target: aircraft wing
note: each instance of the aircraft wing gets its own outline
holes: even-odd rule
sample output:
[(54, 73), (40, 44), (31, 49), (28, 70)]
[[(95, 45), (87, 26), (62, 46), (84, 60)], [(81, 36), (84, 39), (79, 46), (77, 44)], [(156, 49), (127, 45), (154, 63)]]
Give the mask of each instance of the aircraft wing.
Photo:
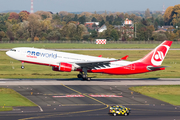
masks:
[(120, 59), (113, 59), (115, 60), (111, 60), (97, 61), (88, 61), (76, 62), (74, 63), (82, 67), (89, 69), (94, 69), (102, 67), (106, 68), (104, 67), (108, 66), (109, 67), (110, 62), (120, 61), (118, 60)]

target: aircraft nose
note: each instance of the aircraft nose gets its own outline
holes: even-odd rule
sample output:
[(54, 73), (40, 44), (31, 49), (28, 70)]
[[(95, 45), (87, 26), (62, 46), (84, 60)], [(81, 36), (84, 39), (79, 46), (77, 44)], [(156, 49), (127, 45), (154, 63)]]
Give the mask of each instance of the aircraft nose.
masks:
[(10, 51), (8, 51), (7, 50), (6, 55), (10, 56), (9, 53), (10, 55)]

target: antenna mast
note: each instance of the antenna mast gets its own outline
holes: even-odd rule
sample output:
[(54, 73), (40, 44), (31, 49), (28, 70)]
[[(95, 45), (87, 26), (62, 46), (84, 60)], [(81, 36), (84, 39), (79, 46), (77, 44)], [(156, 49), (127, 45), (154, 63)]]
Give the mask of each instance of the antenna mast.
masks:
[(163, 9), (162, 14), (166, 13), (165, 12), (165, 5), (163, 5)]
[(31, 11), (30, 12), (31, 14), (34, 13), (33, 4), (33, 0), (31, 0)]

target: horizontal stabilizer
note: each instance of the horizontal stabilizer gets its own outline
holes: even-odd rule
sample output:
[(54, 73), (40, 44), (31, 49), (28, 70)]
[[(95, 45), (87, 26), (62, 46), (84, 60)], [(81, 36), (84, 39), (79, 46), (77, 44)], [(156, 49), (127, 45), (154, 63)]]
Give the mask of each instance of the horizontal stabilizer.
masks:
[(170, 67), (168, 66), (160, 66), (156, 67), (150, 66), (148, 67), (147, 68), (147, 69), (152, 71), (161, 69), (165, 69), (166, 67)]

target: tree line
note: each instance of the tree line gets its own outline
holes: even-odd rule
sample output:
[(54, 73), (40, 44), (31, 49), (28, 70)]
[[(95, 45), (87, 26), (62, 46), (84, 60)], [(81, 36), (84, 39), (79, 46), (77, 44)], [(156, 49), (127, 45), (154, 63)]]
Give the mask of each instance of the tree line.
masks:
[[(105, 12), (101, 14), (87, 12), (83, 12), (80, 14), (75, 14), (64, 11), (54, 14), (52, 12), (38, 11), (32, 14), (26, 11), (22, 11), (19, 13), (12, 12), (10, 13), (0, 13), (0, 41), (13, 41), (17, 40), (22, 41), (27, 41), (60, 40), (93, 40), (98, 38), (102, 39), (113, 40), (119, 40), (122, 38), (121, 40), (163, 40), (167, 39), (172, 40), (180, 40), (180, 5), (171, 6), (166, 9), (166, 10), (163, 16), (161, 12), (151, 12), (148, 8), (144, 13), (144, 14), (136, 12), (131, 14), (118, 12), (113, 13), (109, 13)], [(134, 37), (129, 37), (129, 33), (127, 32), (128, 26), (125, 26), (118, 29), (114, 26), (122, 26), (126, 18), (133, 21), (134, 25), (133, 28), (134, 33)], [(85, 22), (99, 22), (99, 25), (94, 24), (93, 29), (89, 29), (89, 28), (85, 26)], [(173, 26), (168, 28), (165, 32), (153, 32), (157, 30), (163, 26)], [(96, 30), (105, 24), (108, 29), (100, 33)]]

